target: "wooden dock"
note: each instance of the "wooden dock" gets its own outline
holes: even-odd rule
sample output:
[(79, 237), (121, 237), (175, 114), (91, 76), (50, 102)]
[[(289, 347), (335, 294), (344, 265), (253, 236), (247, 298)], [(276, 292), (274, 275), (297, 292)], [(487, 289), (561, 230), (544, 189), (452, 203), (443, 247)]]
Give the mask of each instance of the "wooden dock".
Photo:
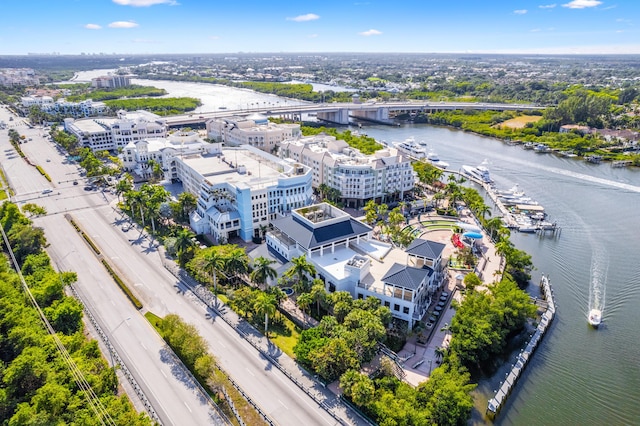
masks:
[(543, 275), (540, 284), (542, 290), (542, 294), (547, 304), (546, 308), (534, 333), (525, 348), (522, 349), (516, 361), (496, 392), (493, 398), (489, 399), (486, 413), (492, 420), (497, 415), (509, 396), (527, 365), (542, 338), (548, 329), (555, 316), (556, 306), (550, 282), (547, 276)]

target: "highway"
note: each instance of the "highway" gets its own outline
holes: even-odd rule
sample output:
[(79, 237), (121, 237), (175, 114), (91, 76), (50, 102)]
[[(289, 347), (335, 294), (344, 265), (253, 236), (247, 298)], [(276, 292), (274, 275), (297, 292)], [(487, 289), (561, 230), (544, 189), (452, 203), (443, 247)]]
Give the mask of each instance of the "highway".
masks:
[[(75, 270), (80, 278), (76, 288), (111, 336), (127, 366), (136, 373), (144, 390), (165, 424), (211, 424), (211, 411), (176, 367), (168, 362), (161, 339), (129, 302), (90, 249), (64, 217), (64, 213), (70, 213), (119, 272), (148, 310), (160, 316), (175, 313), (196, 327), (209, 344), (212, 353), (222, 367), (275, 423), (281, 425), (338, 425), (336, 420), (267, 360), (232, 328), (219, 318), (163, 268), (155, 244), (130, 225), (115, 208), (115, 195), (83, 190), (84, 183), (78, 175), (76, 166), (67, 162), (51, 143), (38, 136), (38, 129), (20, 129), (20, 133), (32, 137), (33, 141), (21, 145), (28, 156), (43, 166), (54, 182), (49, 183), (32, 167), (19, 157), (0, 160), (18, 191), (14, 199), (20, 203), (34, 202), (47, 208), (48, 214), (33, 221), (44, 228), (50, 246), (48, 250), (62, 269)], [(319, 384), (313, 390), (339, 413), (346, 424), (360, 424), (361, 420), (338, 403)], [(12, 148), (4, 131), (0, 143), (5, 157), (11, 157)], [(54, 190), (49, 194), (41, 194), (46, 187)], [(75, 179), (79, 180), (79, 185), (72, 185)]]
[[(184, 374), (181, 366), (168, 356), (165, 343), (141, 314), (131, 304), (81, 237), (67, 221), (62, 213), (67, 210), (92, 209), (96, 206), (105, 205), (112, 200), (96, 192), (84, 193), (82, 185), (49, 183), (37, 171), (18, 156), (10, 145), (6, 131), (2, 131), (0, 135), (1, 163), (16, 191), (14, 199), (20, 203), (31, 202), (44, 206), (48, 211), (48, 215), (34, 220), (35, 225), (43, 227), (49, 244), (48, 250), (54, 264), (63, 270), (76, 271), (79, 279), (76, 288), (98, 321), (154, 408), (163, 425), (191, 425), (225, 424), (216, 411)], [(22, 145), (24, 153), (37, 153), (37, 158), (44, 157), (45, 168), (52, 178), (60, 178), (66, 176), (72, 166), (64, 162), (64, 158), (51, 145), (38, 135), (38, 131), (17, 124), (16, 130), (33, 140)], [(2, 116), (8, 113), (0, 107), (0, 120), (8, 121)], [(45, 195), (40, 192), (47, 188), (53, 188), (53, 192)]]

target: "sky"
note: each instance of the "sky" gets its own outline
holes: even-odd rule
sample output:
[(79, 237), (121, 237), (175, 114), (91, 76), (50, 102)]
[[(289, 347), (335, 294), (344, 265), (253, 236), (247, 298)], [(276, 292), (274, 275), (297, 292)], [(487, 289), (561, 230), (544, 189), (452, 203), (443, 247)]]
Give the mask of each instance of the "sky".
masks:
[(640, 0), (461, 0), (406, 0), (395, 2), (376, 0), (308, 0), (302, 1), (264, 0), (1, 0), (1, 9), (3, 17), (0, 32), (0, 55), (21, 55), (29, 53), (91, 54), (102, 53), (115, 54), (281, 52), (375, 52), (448, 53), (630, 54), (640, 54)]

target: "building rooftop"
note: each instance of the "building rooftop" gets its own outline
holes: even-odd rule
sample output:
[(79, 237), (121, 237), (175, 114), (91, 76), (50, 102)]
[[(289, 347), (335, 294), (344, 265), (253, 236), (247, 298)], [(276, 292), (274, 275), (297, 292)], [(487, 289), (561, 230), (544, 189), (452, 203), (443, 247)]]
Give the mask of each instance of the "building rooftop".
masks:
[(396, 263), (394, 263), (387, 273), (381, 278), (383, 282), (408, 289), (415, 290), (419, 288), (423, 280), (435, 272), (430, 268), (417, 268)]
[(417, 238), (405, 249), (406, 253), (424, 258), (431, 259), (437, 259), (442, 253), (445, 247), (445, 244), (433, 241), (421, 239)]
[(182, 161), (206, 179), (215, 176), (215, 183), (226, 182), (237, 187), (265, 188), (276, 183), (279, 178), (289, 177), (308, 172), (309, 167), (293, 163), (287, 162), (249, 146), (245, 145), (239, 148), (222, 148), (222, 154), (195, 155), (184, 157)]
[(102, 118), (98, 119), (82, 119), (74, 121), (71, 125), (83, 132), (94, 133), (102, 132), (106, 131), (110, 131), (110, 127), (118, 121), (118, 119), (112, 118)]

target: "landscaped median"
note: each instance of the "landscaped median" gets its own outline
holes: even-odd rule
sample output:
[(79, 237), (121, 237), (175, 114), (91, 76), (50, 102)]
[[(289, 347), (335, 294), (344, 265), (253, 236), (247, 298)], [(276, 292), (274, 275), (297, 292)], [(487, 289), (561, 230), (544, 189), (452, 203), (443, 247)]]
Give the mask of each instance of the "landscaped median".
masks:
[(142, 309), (143, 305), (142, 304), (127, 286), (125, 282), (120, 277), (106, 259), (102, 258), (100, 250), (91, 239), (80, 227), (68, 213), (65, 217), (83, 238), (92, 249), (103, 265), (107, 270), (114, 280), (132, 303), (137, 309)]
[(43, 176), (50, 182), (52, 181), (50, 177), (44, 170), (40, 165), (35, 165), (36, 168), (42, 176)]

